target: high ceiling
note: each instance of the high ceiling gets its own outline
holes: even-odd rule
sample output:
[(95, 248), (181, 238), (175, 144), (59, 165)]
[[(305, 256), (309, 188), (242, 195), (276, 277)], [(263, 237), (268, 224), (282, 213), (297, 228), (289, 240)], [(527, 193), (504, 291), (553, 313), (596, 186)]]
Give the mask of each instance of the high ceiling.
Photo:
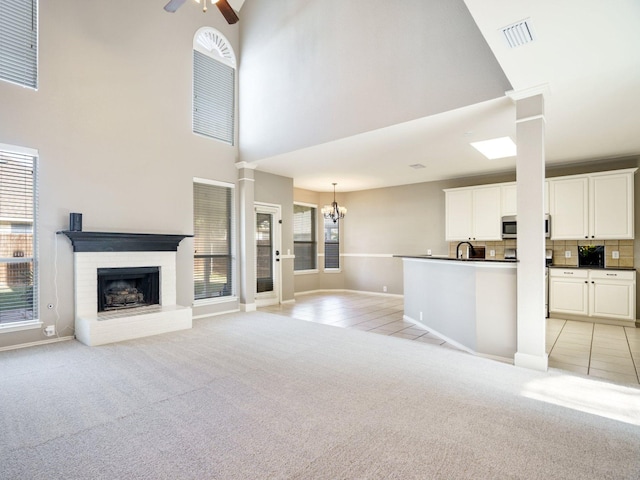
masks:
[[(636, 0), (617, 0), (614, 4), (597, 0), (528, 0), (464, 0), (474, 20), (514, 90), (518, 91), (546, 84), (546, 164), (563, 164), (640, 154), (640, 55), (636, 52), (640, 42), (640, 3)], [(331, 190), (327, 175), (338, 182), (342, 192), (502, 172), (515, 171), (515, 157), (501, 160), (486, 160), (468, 142), (504, 136), (515, 138), (515, 106), (507, 96), (488, 101), (301, 149), (256, 160), (259, 170), (293, 178), (295, 187), (317, 191)], [(535, 41), (511, 50), (502, 37), (500, 28), (527, 18), (534, 27)], [(393, 169), (389, 169), (389, 158), (395, 159)], [(412, 168), (417, 163), (426, 168)]]

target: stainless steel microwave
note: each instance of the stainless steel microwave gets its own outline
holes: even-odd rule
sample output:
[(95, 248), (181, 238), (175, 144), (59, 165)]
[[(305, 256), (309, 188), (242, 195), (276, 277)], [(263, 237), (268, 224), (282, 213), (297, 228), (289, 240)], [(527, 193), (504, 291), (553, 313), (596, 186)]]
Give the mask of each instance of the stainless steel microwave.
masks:
[[(517, 223), (516, 216), (503, 216), (502, 219), (502, 224), (501, 231), (503, 239), (512, 239), (517, 238)], [(544, 219), (545, 229), (545, 237), (550, 238), (550, 219), (549, 215), (545, 215)]]

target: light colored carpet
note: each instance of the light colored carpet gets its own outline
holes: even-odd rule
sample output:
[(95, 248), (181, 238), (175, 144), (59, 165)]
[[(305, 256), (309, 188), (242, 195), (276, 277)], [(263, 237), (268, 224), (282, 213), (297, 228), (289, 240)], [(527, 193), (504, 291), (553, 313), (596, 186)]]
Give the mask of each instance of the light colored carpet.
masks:
[[(260, 313), (228, 315), (194, 322), (193, 330), (93, 348), (70, 342), (0, 353), (0, 479), (12, 479), (474, 479), (636, 479), (640, 477), (640, 390), (558, 372), (533, 372), (437, 346)], [(597, 411), (614, 418), (582, 412)]]

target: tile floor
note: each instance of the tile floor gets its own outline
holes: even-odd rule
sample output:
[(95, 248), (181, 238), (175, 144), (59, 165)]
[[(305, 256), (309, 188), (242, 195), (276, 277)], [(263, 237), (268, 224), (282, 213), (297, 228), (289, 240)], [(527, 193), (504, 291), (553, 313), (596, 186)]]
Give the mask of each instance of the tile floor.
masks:
[[(622, 327), (558, 319), (547, 319), (547, 351), (549, 355), (549, 366), (621, 383), (640, 384), (638, 373), (640, 369), (640, 328)], [(403, 298), (347, 292), (330, 293), (315, 293), (297, 296), (295, 303), (263, 307), (259, 310), (303, 320), (350, 328), (422, 342), (440, 345), (444, 347), (455, 348), (427, 330), (403, 319)]]

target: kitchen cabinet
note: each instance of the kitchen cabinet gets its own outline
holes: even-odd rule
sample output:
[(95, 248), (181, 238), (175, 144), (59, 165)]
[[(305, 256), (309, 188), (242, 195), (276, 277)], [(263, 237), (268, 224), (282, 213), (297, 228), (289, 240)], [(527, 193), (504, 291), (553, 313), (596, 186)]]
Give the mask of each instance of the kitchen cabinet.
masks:
[(635, 295), (636, 271), (600, 269), (551, 268), (549, 274), (549, 309), (551, 313), (569, 314), (583, 316), (635, 321), (636, 300)]
[(500, 185), (486, 186), (445, 190), (445, 204), (446, 212), (445, 235), (447, 241), (484, 240), (501, 240), (501, 226)]
[(601, 271), (591, 270), (589, 280), (590, 280), (589, 289), (589, 309), (590, 315), (600, 317), (635, 320), (635, 271), (609, 271), (605, 270)]
[(589, 285), (588, 280), (588, 271), (575, 269), (550, 269), (549, 276), (549, 311), (552, 313), (561, 313), (588, 316), (588, 289)]
[[(501, 184), (501, 206), (502, 216), (513, 216), (517, 215), (517, 187), (515, 182), (511, 182), (507, 183)], [(545, 180), (544, 201), (544, 213), (549, 215), (549, 182)]]
[(550, 212), (552, 224), (551, 233), (551, 240), (601, 239), (634, 239), (634, 221), (633, 217), (634, 199), (633, 176), (636, 169), (618, 171), (554, 178), (550, 180)]

